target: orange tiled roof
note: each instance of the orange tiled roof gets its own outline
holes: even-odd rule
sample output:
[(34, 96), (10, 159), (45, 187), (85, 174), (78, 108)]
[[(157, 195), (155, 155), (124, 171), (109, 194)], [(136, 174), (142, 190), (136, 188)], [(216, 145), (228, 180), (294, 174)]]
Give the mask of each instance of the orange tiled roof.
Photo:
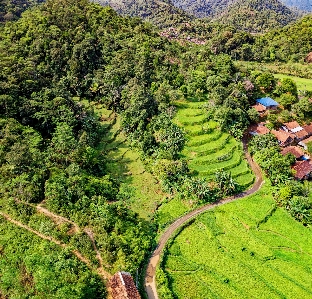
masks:
[(117, 272), (110, 280), (109, 285), (111, 293), (113, 299), (141, 299), (141, 298), (135, 285), (131, 275), (129, 273), (125, 272)]
[(258, 112), (260, 113), (266, 111), (266, 107), (264, 105), (260, 104), (255, 104), (257, 105), (253, 105), (252, 108), (253, 108)]
[(312, 171), (312, 165), (309, 160), (308, 162), (306, 159), (306, 161), (302, 161), (296, 162), (296, 163), (292, 168), (296, 171), (295, 178), (302, 179), (307, 175), (309, 175)]
[(257, 124), (259, 125), (255, 125), (251, 127), (250, 128), (250, 132), (252, 132), (256, 133), (260, 135), (262, 135), (270, 133), (270, 130), (262, 124)]
[(304, 153), (301, 148), (300, 148), (296, 146), (287, 146), (289, 147), (285, 147), (280, 154), (285, 155), (289, 153), (293, 154), (297, 159), (304, 155)]
[(312, 134), (312, 124), (310, 124), (303, 127), (303, 128), (308, 134)]
[(296, 137), (300, 139), (303, 138), (307, 137), (309, 135), (307, 131), (303, 129), (295, 133)]
[(284, 123), (284, 124), (287, 128), (289, 130), (296, 129), (294, 128), (300, 127), (299, 123), (296, 121), (291, 121), (293, 122)]
[(278, 131), (276, 130), (272, 130), (271, 132), (280, 142), (284, 143), (288, 141), (290, 139), (288, 138), (294, 139), (294, 135), (292, 133), (288, 133), (284, 131), (279, 129)]

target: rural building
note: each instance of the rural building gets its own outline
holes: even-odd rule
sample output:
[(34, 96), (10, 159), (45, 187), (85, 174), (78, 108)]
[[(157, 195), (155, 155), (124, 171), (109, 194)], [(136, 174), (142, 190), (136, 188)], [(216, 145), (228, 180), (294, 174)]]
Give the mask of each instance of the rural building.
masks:
[(296, 140), (297, 142), (302, 140), (308, 137), (309, 135), (307, 131), (302, 127), (301, 127), (297, 121), (291, 121), (293, 122), (285, 123), (282, 127), (284, 131), (295, 134)]
[(307, 138), (299, 142), (298, 144), (304, 148), (306, 151), (307, 149), (307, 144), (310, 142), (312, 142), (312, 137), (308, 137), (310, 138)]
[(308, 124), (310, 125), (303, 126), (304, 130), (308, 133), (308, 136), (311, 136), (312, 134), (312, 124)]
[(294, 144), (295, 136), (293, 133), (285, 132), (284, 130), (278, 129), (280, 130), (272, 130), (271, 132), (278, 140), (279, 145), (283, 147), (285, 147), (291, 145), (293, 142)]
[(249, 132), (250, 134), (254, 136), (257, 135), (262, 135), (270, 133), (270, 131), (265, 125), (265, 123), (259, 123), (259, 124), (251, 126)]
[(304, 161), (297, 161), (293, 167), (292, 165), (292, 169), (294, 169), (296, 173), (295, 174), (295, 178), (299, 180), (309, 179), (312, 171), (312, 164), (310, 163), (311, 162), (306, 160)]
[(254, 108), (260, 115), (264, 113), (265, 111), (266, 113), (266, 107), (263, 105), (258, 103), (255, 105), (251, 107)]
[(140, 295), (136, 287), (132, 277), (130, 273), (124, 272), (118, 272), (110, 279), (109, 283), (109, 287), (110, 293), (113, 299), (141, 299)]
[(295, 131), (299, 129), (299, 130), (302, 129), (302, 128), (297, 121), (291, 121), (293, 122), (284, 123), (285, 130), (290, 131), (295, 130)]
[(297, 160), (303, 159), (305, 158), (303, 150), (301, 148), (297, 146), (287, 146), (289, 147), (285, 147), (281, 152), (282, 155), (293, 154), (295, 156)]
[(276, 109), (279, 105), (278, 103), (271, 98), (269, 97), (263, 97), (265, 98), (261, 98), (257, 100), (256, 99), (257, 104), (260, 104), (266, 108), (266, 110), (271, 109)]

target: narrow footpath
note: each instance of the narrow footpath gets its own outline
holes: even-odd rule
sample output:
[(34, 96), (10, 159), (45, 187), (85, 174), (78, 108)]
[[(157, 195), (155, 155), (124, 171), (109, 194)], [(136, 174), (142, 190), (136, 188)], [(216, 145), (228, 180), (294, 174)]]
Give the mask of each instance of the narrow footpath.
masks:
[(208, 204), (197, 209), (178, 219), (168, 227), (161, 237), (159, 242), (151, 257), (147, 266), (145, 277), (145, 289), (149, 299), (158, 299), (158, 296), (156, 286), (156, 268), (160, 259), (160, 256), (167, 242), (175, 231), (182, 226), (191, 219), (206, 211), (210, 210), (214, 208), (228, 203), (236, 200), (250, 195), (258, 191), (261, 187), (264, 181), (263, 180), (261, 170), (259, 166), (254, 162), (252, 158), (248, 152), (248, 140), (246, 135), (243, 139), (243, 147), (245, 156), (250, 166), (256, 177), (254, 185), (248, 190), (234, 196), (230, 197), (224, 199), (211, 204)]

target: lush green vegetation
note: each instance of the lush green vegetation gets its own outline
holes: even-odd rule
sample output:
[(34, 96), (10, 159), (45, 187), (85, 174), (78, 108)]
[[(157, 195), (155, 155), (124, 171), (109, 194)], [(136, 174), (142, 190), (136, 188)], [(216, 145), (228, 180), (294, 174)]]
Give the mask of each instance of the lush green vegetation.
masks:
[(311, 229), (303, 226), (291, 218), (286, 211), (276, 206), (268, 186), (255, 195), (215, 209), (200, 216), (192, 223), (186, 226), (169, 245), (162, 262), (162, 269), (158, 274), (159, 279), (163, 284), (168, 283), (173, 295), (169, 293), (167, 288), (162, 287), (163, 293), (167, 293), (162, 298), (252, 298), (292, 298), (298, 296), (309, 299), (312, 295), (310, 280), (312, 263), (311, 254)]
[(290, 62), (286, 63), (276, 62), (260, 62), (262, 63), (251, 61), (236, 61), (235, 64), (240, 69), (243, 71), (248, 72), (252, 71), (257, 70), (264, 72), (269, 72), (275, 74), (279, 74), (296, 77), (304, 78), (308, 79), (312, 79), (312, 69), (310, 65), (306, 64)]
[(296, 83), (298, 90), (304, 91), (304, 90), (308, 91), (312, 91), (312, 80), (310, 79), (303, 78), (292, 76), (281, 74), (274, 74), (274, 78), (275, 77), (280, 80), (283, 79), (287, 78), (292, 80)]
[(14, 1), (8, 0), (1, 0), (0, 3), (0, 23), (3, 22), (10, 21), (18, 19), (21, 15), (22, 12), (24, 11), (28, 8), (40, 3), (44, 2), (46, 0), (18, 0)]
[(96, 0), (92, 2), (98, 3), (103, 6), (110, 6), (120, 14), (135, 17), (139, 17), (147, 21), (152, 23), (160, 28), (168, 27), (190, 21), (194, 18), (190, 15), (189, 15), (184, 11), (174, 6), (170, 1), (140, 0), (136, 1), (126, 0), (122, 1), (114, 0)]
[(176, 115), (175, 120), (186, 131), (188, 140), (186, 146), (181, 154), (189, 161), (189, 169), (199, 176), (210, 180), (214, 178), (216, 172), (222, 170), (232, 173), (232, 177), (239, 182), (240, 185), (246, 188), (253, 182), (253, 176), (250, 171), (244, 158), (241, 146), (236, 140), (227, 133), (220, 131), (218, 127), (218, 123), (208, 119), (207, 112), (204, 107), (205, 103), (195, 102), (179, 102), (177, 106), (178, 110)]
[(80, 261), (67, 249), (62, 249), (57, 245), (53, 244), (9, 223), (0, 216), (0, 271), (1, 275), (0, 284), (0, 296), (3, 298), (59, 298), (105, 298), (106, 292), (100, 277), (90, 271), (87, 266)]
[[(57, 298), (95, 298), (104, 296), (104, 287), (97, 275), (103, 275), (99, 268), (108, 273), (124, 270), (134, 273), (141, 270), (145, 259), (154, 245), (156, 234), (177, 217), (199, 205), (236, 193), (249, 186), (255, 180), (244, 159), (240, 141), (246, 128), (259, 117), (251, 107), (258, 96), (271, 93), (280, 98), (290, 115), (303, 120), (311, 116), (311, 110), (307, 109), (308, 97), (300, 98), (292, 81), (284, 78), (279, 86), (271, 74), (248, 71), (235, 66), (230, 56), (252, 60), (301, 60), (311, 36), (281, 57), (277, 33), (273, 44), (276, 49), (268, 54), (266, 40), (270, 35), (256, 37), (227, 26), (198, 21), (188, 24), (190, 17), (166, 3), (156, 2), (144, 2), (144, 7), (153, 13), (144, 17), (163, 27), (179, 24), (177, 31), (186, 38), (196, 36), (209, 40), (205, 46), (183, 45), (160, 36), (157, 29), (137, 18), (121, 17), (111, 9), (83, 0), (49, 0), (43, 4), (26, 11), (19, 20), (1, 25), (0, 40), (0, 208), (6, 217), (0, 219), (0, 229), (3, 233), (0, 239), (0, 297), (16, 298), (43, 297), (48, 294)], [(286, 208), (292, 216), (306, 225), (310, 225), (311, 203), (304, 199), (305, 190), (294, 185), (285, 190), (282, 186), (291, 176), (287, 159), (283, 160), (279, 152), (270, 149), (266, 156), (256, 157), (273, 183), (277, 186), (274, 195), (277, 203)], [(309, 17), (289, 29), (294, 43), (296, 34), (310, 25)], [(274, 127), (280, 120), (271, 115), (270, 121)], [(263, 53), (258, 57), (258, 46), (263, 44)], [(61, 278), (58, 282), (53, 273), (59, 272)], [(12, 227), (9, 220), (24, 229)], [(259, 151), (256, 141), (252, 149)], [(48, 238), (51, 242), (41, 240), (37, 237)], [(19, 277), (19, 281), (13, 282), (13, 277)], [(73, 268), (75, 274), (67, 275)], [(136, 14), (136, 6), (130, 14)], [(292, 51), (298, 51), (294, 59)]]
[(284, 26), (289, 23), (295, 20), (297, 16), (294, 12), (284, 5), (279, 1), (275, 0), (251, 0), (245, 1), (239, 0), (241, 1), (236, 1), (228, 7), (226, 11), (216, 17), (217, 21), (223, 24), (227, 24), (244, 31), (251, 32), (266, 32), (272, 29)]

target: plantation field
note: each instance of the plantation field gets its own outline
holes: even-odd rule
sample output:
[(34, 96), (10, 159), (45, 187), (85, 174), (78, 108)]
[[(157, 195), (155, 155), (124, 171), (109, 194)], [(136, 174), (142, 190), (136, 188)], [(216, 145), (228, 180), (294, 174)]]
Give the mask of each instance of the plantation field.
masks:
[(199, 216), (176, 237), (171, 244), (166, 254), (164, 268), (171, 282), (170, 288), (174, 293), (176, 298), (186, 299), (221, 298), (312, 298), (312, 286), (311, 282), (312, 266), (312, 231), (293, 219), (285, 210), (276, 206), (268, 188), (264, 186), (257, 194), (214, 209)]
[(274, 78), (275, 77), (279, 79), (282, 79), (287, 78), (291, 79), (296, 83), (298, 90), (303, 90), (312, 91), (312, 79), (308, 79), (292, 76), (281, 74), (274, 74)]
[(228, 134), (220, 131), (217, 127), (217, 123), (213, 121), (208, 120), (204, 109), (204, 103), (198, 102), (180, 102), (176, 104), (178, 109), (176, 114), (175, 121), (179, 126), (183, 127), (187, 134), (188, 142), (181, 154), (189, 161), (189, 168), (198, 176), (209, 179), (213, 178), (216, 171), (223, 169), (232, 173), (233, 177), (245, 188), (251, 185), (254, 180), (254, 176), (250, 170), (244, 158), (242, 147), (235, 139)]
[(126, 140), (125, 136), (121, 130), (120, 123), (120, 118), (111, 111), (104, 108), (100, 105), (96, 105), (95, 110), (101, 118), (104, 129), (106, 133), (102, 145), (104, 150), (108, 156), (107, 167), (109, 171), (116, 179), (122, 183), (122, 189), (127, 196), (126, 200), (128, 205), (143, 218), (147, 219), (153, 215), (156, 209), (162, 200), (168, 196), (162, 192), (160, 186), (155, 179), (150, 173), (145, 171), (144, 166), (141, 161), (138, 153), (130, 147)]

